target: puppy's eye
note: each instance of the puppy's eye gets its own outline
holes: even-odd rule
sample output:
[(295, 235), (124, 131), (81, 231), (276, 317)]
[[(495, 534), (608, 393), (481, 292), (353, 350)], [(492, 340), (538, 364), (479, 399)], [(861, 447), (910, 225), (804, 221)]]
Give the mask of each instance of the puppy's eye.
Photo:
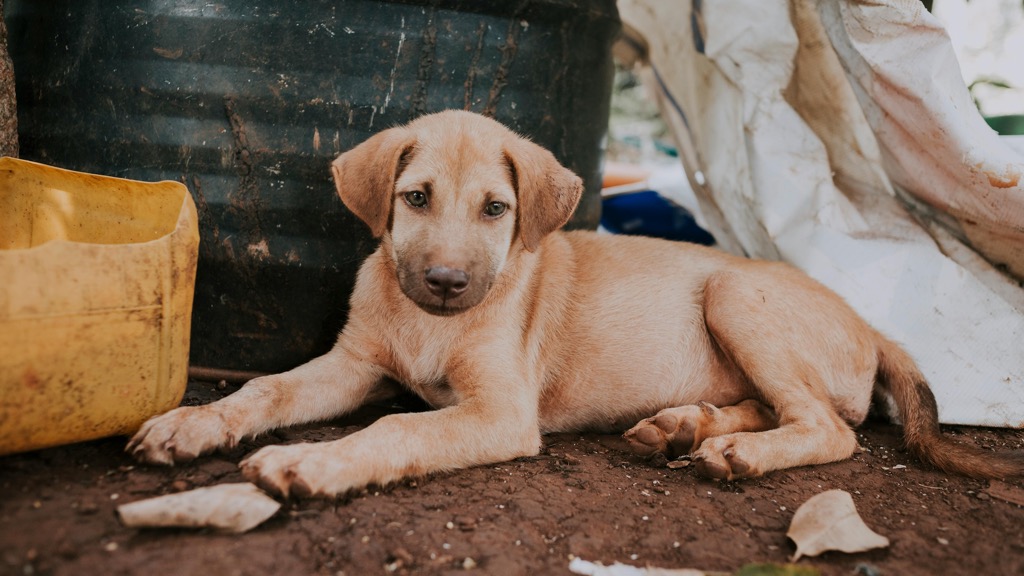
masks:
[(427, 197), (425, 193), (420, 191), (411, 191), (404, 194), (404, 197), (407, 203), (412, 207), (417, 208), (421, 208), (427, 205)]
[(506, 212), (508, 208), (508, 205), (502, 202), (497, 201), (493, 201), (486, 204), (484, 208), (484, 212), (487, 216), (495, 218), (500, 216)]

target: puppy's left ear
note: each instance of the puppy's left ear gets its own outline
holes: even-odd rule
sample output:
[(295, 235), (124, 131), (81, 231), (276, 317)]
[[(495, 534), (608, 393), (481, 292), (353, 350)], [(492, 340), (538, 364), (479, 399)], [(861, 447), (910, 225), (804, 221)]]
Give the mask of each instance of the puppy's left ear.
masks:
[(543, 237), (564, 225), (571, 216), (582, 194), (582, 180), (574, 173), (561, 165), (549, 151), (523, 138), (513, 137), (506, 142), (504, 152), (511, 169), (518, 205), (518, 228), (525, 248), (529, 251), (534, 251)]
[(403, 164), (402, 159), (412, 148), (415, 143), (415, 136), (403, 126), (380, 132), (356, 147), (342, 154), (333, 161), (331, 168), (338, 194), (345, 205), (358, 217), (369, 226), (374, 237), (379, 238), (387, 229), (393, 199), (395, 183)]

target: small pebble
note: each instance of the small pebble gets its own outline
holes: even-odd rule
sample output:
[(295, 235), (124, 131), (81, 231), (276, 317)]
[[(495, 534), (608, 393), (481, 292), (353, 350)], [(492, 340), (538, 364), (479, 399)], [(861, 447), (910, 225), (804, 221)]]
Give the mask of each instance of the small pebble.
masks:
[(108, 542), (104, 547), (104, 549), (108, 552), (113, 552), (117, 550), (119, 546), (118, 546), (117, 542)]
[(395, 559), (400, 561), (407, 565), (411, 565), (414, 560), (413, 556), (405, 549), (401, 547), (392, 550), (392, 555)]
[(98, 505), (92, 501), (87, 500), (80, 503), (77, 508), (77, 513), (81, 515), (88, 515), (95, 514), (98, 510)]
[(463, 560), (462, 566), (464, 570), (471, 570), (477, 567), (477, 563), (472, 558), (468, 557)]
[(942, 545), (948, 545), (949, 543), (950, 542), (946, 539), (941, 537), (938, 537), (937, 540), (938, 543)]
[(187, 481), (179, 479), (172, 482), (171, 485), (171, 489), (176, 492), (181, 492), (185, 491), (189, 489), (189, 484)]
[(977, 498), (980, 500), (986, 500), (990, 499), (990, 496), (985, 492), (981, 492), (977, 493)]
[(228, 384), (225, 380), (221, 380), (216, 384), (217, 389), (222, 391), (227, 389)]

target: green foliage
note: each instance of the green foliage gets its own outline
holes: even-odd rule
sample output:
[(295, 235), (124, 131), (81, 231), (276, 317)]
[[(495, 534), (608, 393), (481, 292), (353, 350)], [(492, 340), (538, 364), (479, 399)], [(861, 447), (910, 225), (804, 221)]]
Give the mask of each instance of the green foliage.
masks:
[(752, 563), (744, 566), (737, 571), (734, 576), (820, 576), (820, 572), (816, 568), (791, 564), (787, 564), (783, 565), (770, 563)]

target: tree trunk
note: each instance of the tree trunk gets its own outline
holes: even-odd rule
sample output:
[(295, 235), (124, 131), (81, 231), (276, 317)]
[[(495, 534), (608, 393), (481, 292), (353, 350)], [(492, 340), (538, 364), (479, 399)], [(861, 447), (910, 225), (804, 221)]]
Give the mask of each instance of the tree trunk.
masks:
[(0, 0), (0, 156), (10, 156), (17, 157), (19, 152), (17, 125), (17, 117), (14, 72), (13, 65), (7, 50), (7, 31), (3, 16), (3, 0)]

